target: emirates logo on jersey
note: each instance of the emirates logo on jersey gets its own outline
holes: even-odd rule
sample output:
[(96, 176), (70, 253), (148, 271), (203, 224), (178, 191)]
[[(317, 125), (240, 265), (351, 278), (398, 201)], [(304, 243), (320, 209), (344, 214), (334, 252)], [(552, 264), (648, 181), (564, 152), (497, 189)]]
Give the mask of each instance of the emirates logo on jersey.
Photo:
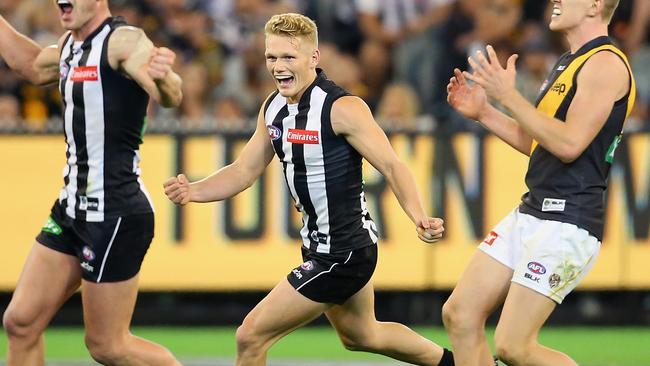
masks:
[(99, 77), (98, 68), (97, 66), (79, 66), (73, 68), (70, 78), (73, 82), (75, 82), (98, 81)]
[(319, 137), (318, 131), (309, 130), (293, 129), (289, 129), (287, 136), (287, 141), (291, 143), (298, 144), (318, 144), (320, 140)]

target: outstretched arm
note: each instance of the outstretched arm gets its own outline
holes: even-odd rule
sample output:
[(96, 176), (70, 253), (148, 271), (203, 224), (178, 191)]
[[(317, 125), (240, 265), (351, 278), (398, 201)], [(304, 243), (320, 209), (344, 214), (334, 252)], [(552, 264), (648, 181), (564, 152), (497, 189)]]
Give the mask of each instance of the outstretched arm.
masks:
[[(464, 75), (483, 87), (488, 95), (496, 99), (510, 111), (523, 130), (557, 158), (566, 163), (570, 163), (579, 157), (593, 140), (606, 122), (615, 102), (625, 95), (630, 87), (628, 70), (622, 60), (612, 52), (598, 52), (587, 60), (578, 75), (578, 88), (569, 108), (564, 122), (541, 113), (516, 90), (514, 85), (516, 56), (510, 56), (505, 69), (500, 65), (492, 46), (487, 46), (487, 59), (482, 53), (478, 53), (477, 60), (470, 61), (475, 70), (474, 74), (464, 73)], [(604, 74), (601, 70), (608, 70)]]
[(520, 152), (526, 155), (530, 155), (532, 140), (530, 136), (518, 125), (514, 119), (506, 115), (488, 103), (484, 89), (479, 85), (469, 85), (464, 76), (459, 69), (454, 69), (454, 75), (447, 86), (448, 97), (447, 98), (448, 103), (457, 111), (467, 118), (476, 120), (502, 140), (507, 143)]
[(181, 79), (172, 69), (175, 58), (175, 53), (167, 48), (156, 48), (151, 41), (141, 29), (128, 26), (119, 28), (110, 37), (108, 54), (109, 62), (114, 69), (120, 70), (133, 79), (157, 102), (164, 107), (177, 107), (182, 101)]
[(386, 136), (374, 119), (367, 105), (360, 98), (349, 96), (339, 98), (333, 105), (331, 113), (332, 125), (334, 132), (345, 137), (347, 141), (385, 177), (404, 211), (415, 225), (420, 239), (426, 242), (431, 243), (440, 239), (444, 230), (442, 219), (428, 217), (424, 211), (415, 181), (411, 173), (407, 167), (397, 156)]
[(210, 202), (223, 200), (232, 197), (251, 186), (269, 164), (274, 155), (263, 116), (263, 111), (261, 108), (258, 118), (256, 131), (246, 145), (237, 159), (232, 163), (220, 169), (209, 176), (191, 184), (183, 174), (168, 179), (164, 184), (165, 193), (172, 202), (183, 205), (189, 202)]
[(54, 45), (46, 48), (42, 48), (29, 38), (19, 32), (14, 28), (0, 15), (0, 55), (12, 70), (16, 71), (20, 75), (32, 83), (39, 85), (49, 84), (57, 81), (59, 77), (59, 56), (58, 47)]

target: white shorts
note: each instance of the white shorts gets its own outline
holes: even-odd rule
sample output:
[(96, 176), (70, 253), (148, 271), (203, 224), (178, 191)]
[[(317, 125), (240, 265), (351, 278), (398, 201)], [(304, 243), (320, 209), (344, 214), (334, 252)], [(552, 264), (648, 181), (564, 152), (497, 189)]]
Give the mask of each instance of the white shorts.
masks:
[(514, 271), (512, 281), (545, 295), (560, 304), (567, 294), (571, 292), (586, 275), (594, 264), (600, 249), (600, 241), (585, 230), (571, 224), (557, 221), (543, 220), (530, 215), (521, 213), (516, 207), (512, 212), (505, 217), (490, 233), (479, 246), (481, 250)]

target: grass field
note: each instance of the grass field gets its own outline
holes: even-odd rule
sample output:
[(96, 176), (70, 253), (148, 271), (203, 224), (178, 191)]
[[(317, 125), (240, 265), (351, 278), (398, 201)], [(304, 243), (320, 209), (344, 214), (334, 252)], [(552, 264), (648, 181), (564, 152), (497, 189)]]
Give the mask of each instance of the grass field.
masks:
[[(581, 366), (650, 366), (650, 327), (640, 328), (617, 327), (597, 328), (558, 327), (545, 329), (541, 335), (541, 341), (548, 346), (562, 350), (576, 359)], [(332, 329), (327, 327), (308, 327), (297, 331), (282, 340), (272, 348), (269, 357), (274, 365), (398, 365), (386, 358), (374, 355), (346, 351), (341, 345)], [(197, 365), (225, 365), (231, 363), (235, 353), (234, 327), (189, 328), (181, 327), (164, 328), (143, 327), (132, 330), (135, 334), (158, 342), (166, 346), (181, 359)], [(83, 334), (81, 328), (53, 328), (46, 333), (46, 353), (48, 362), (62, 365), (94, 365), (83, 346)], [(448, 347), (449, 343), (443, 329), (430, 327), (415, 329), (428, 338)], [(0, 337), (0, 359), (5, 360), (6, 344), (6, 337)]]

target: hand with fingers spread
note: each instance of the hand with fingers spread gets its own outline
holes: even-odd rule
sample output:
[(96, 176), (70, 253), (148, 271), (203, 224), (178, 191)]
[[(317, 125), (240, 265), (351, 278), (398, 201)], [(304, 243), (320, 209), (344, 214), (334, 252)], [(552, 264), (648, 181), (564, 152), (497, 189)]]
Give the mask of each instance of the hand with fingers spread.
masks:
[(454, 71), (454, 75), (447, 86), (447, 101), (453, 108), (465, 117), (474, 120), (478, 120), (481, 112), (488, 104), (486, 94), (483, 88), (479, 85), (472, 85), (468, 84), (466, 79), (461, 71), (457, 67)]
[(502, 67), (492, 46), (488, 45), (486, 48), (487, 54), (487, 58), (481, 51), (477, 51), (475, 58), (471, 57), (468, 58), (469, 64), (474, 69), (473, 73), (463, 72), (465, 77), (479, 85), (484, 89), (488, 96), (502, 103), (502, 101), (515, 91), (515, 86), (516, 70), (515, 65), (518, 55), (514, 54), (509, 57), (505, 69)]
[(178, 205), (184, 205), (190, 202), (191, 188), (188, 180), (184, 174), (179, 174), (175, 177), (172, 177), (163, 183), (165, 193), (169, 200)]
[(418, 238), (423, 241), (430, 244), (439, 241), (442, 237), (444, 230), (444, 222), (441, 218), (425, 217), (419, 221), (416, 230), (418, 234)]
[(154, 47), (151, 52), (150, 60), (149, 61), (147, 71), (149, 75), (154, 81), (163, 80), (172, 69), (175, 59), (176, 55), (173, 51), (165, 47)]

